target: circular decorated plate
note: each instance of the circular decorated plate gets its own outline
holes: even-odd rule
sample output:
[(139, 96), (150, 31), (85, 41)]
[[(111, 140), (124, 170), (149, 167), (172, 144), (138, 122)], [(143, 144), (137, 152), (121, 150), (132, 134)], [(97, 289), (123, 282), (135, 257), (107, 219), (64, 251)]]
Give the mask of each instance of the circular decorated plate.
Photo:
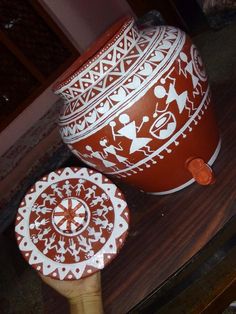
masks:
[(17, 241), (22, 254), (29, 264), (42, 274), (60, 280), (73, 280), (85, 277), (103, 268), (115, 257), (122, 246), (127, 235), (129, 220), (129, 211), (122, 193), (110, 180), (100, 173), (86, 168), (71, 168), (67, 167), (50, 173), (34, 184), (25, 196), (20, 205), (16, 219), (16, 225), (15, 229)]

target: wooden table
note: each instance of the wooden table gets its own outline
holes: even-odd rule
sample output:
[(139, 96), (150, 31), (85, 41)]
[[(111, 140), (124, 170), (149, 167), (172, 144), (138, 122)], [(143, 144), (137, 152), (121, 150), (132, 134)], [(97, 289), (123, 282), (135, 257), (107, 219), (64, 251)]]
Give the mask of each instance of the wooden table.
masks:
[[(128, 239), (119, 256), (104, 270), (102, 275), (104, 304), (107, 313), (125, 313), (129, 311), (133, 313), (164, 313), (199, 313), (207, 307), (211, 310), (217, 303), (217, 309), (210, 313), (220, 313), (236, 295), (236, 290), (231, 294), (230, 286), (234, 284), (236, 277), (236, 208), (235, 197), (236, 193), (235, 148), (235, 109), (236, 99), (235, 82), (231, 81), (221, 85), (212, 86), (223, 146), (213, 168), (217, 177), (216, 184), (206, 187), (195, 184), (177, 193), (164, 196), (153, 196), (142, 193), (130, 187), (119, 185), (125, 194), (131, 210), (131, 226)], [(227, 292), (220, 298), (223, 292)]]
[[(220, 153), (213, 167), (217, 179), (214, 185), (205, 187), (194, 184), (177, 193), (164, 196), (155, 196), (144, 194), (129, 186), (116, 182), (125, 195), (131, 211), (131, 227), (127, 241), (116, 259), (106, 268), (102, 272), (103, 301), (106, 313), (119, 314), (128, 313), (181, 313), (220, 313), (236, 296), (236, 206), (235, 202), (236, 188), (235, 180), (236, 175), (235, 166), (236, 147), (235, 142), (235, 114), (236, 92), (235, 80), (224, 77), (212, 85), (216, 112), (221, 132), (222, 146)], [(51, 309), (57, 305), (57, 313), (67, 313), (64, 307), (58, 312), (58, 301), (55, 306), (55, 299), (45, 307), (45, 313), (54, 313)], [(66, 162), (67, 166), (78, 164), (78, 161), (73, 160)], [(221, 61), (221, 52), (215, 49)], [(223, 63), (218, 67), (225, 67)], [(227, 61), (235, 64), (232, 60)]]

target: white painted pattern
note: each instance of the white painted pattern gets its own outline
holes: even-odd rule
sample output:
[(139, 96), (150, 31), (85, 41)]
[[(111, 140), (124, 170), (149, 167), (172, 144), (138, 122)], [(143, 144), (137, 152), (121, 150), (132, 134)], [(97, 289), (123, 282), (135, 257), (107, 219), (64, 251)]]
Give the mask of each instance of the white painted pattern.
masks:
[[(86, 203), (82, 200), (76, 197), (70, 197), (66, 198), (63, 198), (59, 204), (54, 208), (52, 215), (52, 222), (56, 230), (63, 235), (67, 235), (69, 234), (74, 236), (82, 232), (87, 226), (89, 222), (90, 216), (90, 212), (88, 207)], [(71, 211), (72, 213), (73, 216), (71, 216)]]
[[(84, 92), (91, 85), (92, 85), (102, 76), (109, 70), (111, 65), (115, 62), (132, 47), (135, 43), (139, 35), (134, 25), (134, 20), (131, 18), (124, 23), (119, 32), (111, 41), (107, 44), (93, 57), (84, 65), (59, 85), (54, 93), (62, 93), (66, 100), (70, 101), (69, 100), (74, 97), (77, 97), (78, 93)], [(124, 36), (127, 40), (121, 45)], [(78, 78), (81, 84), (77, 84)], [(71, 88), (69, 91), (68, 88), (68, 83)], [(69, 93), (64, 93), (68, 90)]]
[[(117, 187), (113, 184), (101, 174), (92, 170), (85, 168), (65, 168), (52, 173), (38, 181), (22, 201), (18, 210), (15, 229), (20, 250), (30, 264), (43, 274), (62, 280), (79, 279), (95, 271), (89, 270), (89, 266), (93, 269), (102, 269), (106, 263), (104, 254), (108, 254), (112, 257), (117, 254), (117, 241), (122, 245), (123, 241), (128, 229), (128, 212), (127, 205)], [(53, 208), (57, 208), (56, 203), (56, 199), (63, 199), (65, 193), (70, 194), (69, 198), (74, 197), (73, 208), (77, 206), (80, 201), (83, 206), (85, 202), (89, 202), (91, 209), (98, 205), (98, 209), (92, 213), (91, 217), (86, 218), (91, 222), (85, 226), (89, 235), (85, 238), (82, 231), (75, 233), (72, 226), (72, 234), (63, 232), (67, 229), (63, 227), (62, 234), (58, 234), (58, 229), (53, 229), (53, 224), (47, 221), (53, 219)], [(80, 194), (86, 181), (91, 183), (91, 191), (88, 187), (84, 192), (86, 196), (84, 201), (77, 199), (75, 195)], [(114, 211), (114, 222), (112, 223), (106, 218), (108, 211)], [(94, 243), (100, 243), (102, 249), (95, 253), (93, 248)], [(32, 213), (39, 218), (29, 225), (30, 217)], [(58, 185), (62, 180), (70, 182), (60, 189)], [(74, 262), (66, 263), (65, 258), (66, 254), (69, 255)], [(109, 207), (103, 206), (108, 197), (112, 205)], [(98, 186), (103, 190), (102, 194), (96, 195), (96, 189)], [(80, 251), (87, 255), (84, 260), (80, 260)], [(50, 187), (53, 189), (54, 193), (49, 194), (44, 192)], [(40, 196), (44, 200), (41, 204), (37, 204), (36, 201)], [(39, 250), (37, 246), (39, 244), (43, 247), (43, 251)], [(63, 202), (66, 207), (69, 203), (68, 199)], [(69, 184), (71, 182), (79, 182), (75, 185)], [(47, 257), (49, 252), (51, 253), (51, 258)], [(86, 211), (82, 210), (83, 218)], [(83, 226), (83, 221), (79, 221)], [(108, 233), (109, 237), (105, 239)]]
[[(147, 36), (146, 40), (148, 45), (144, 53), (141, 49), (138, 53), (138, 59), (137, 55), (133, 56), (131, 54), (130, 58), (135, 57), (135, 62), (124, 77), (124, 71), (120, 70), (119, 72), (115, 73), (111, 71), (109, 74), (111, 76), (115, 74), (119, 78), (115, 84), (110, 84), (107, 89), (102, 86), (102, 90), (99, 94), (99, 99), (95, 97), (91, 97), (90, 103), (86, 102), (84, 106), (74, 112), (72, 118), (68, 120), (67, 114), (60, 118), (60, 132), (65, 143), (73, 143), (90, 135), (105, 126), (113, 117), (131, 107), (136, 101), (142, 97), (151, 86), (155, 84), (156, 80), (164, 74), (170, 67), (179, 53), (185, 41), (185, 37), (181, 31), (169, 27), (165, 32), (162, 28), (158, 29)], [(172, 39), (171, 48), (161, 49), (164, 57), (162, 60), (156, 59), (152, 56), (154, 46), (156, 53), (159, 52), (165, 35), (167, 36), (173, 30), (174, 39)], [(109, 109), (99, 114), (98, 110), (101, 104), (109, 106)], [(138, 41), (136, 47), (143, 43)], [(134, 83), (135, 88), (132, 88), (132, 84), (129, 83)], [(121, 58), (120, 63), (124, 62)], [(121, 65), (121, 69), (125, 67)], [(137, 80), (139, 83), (137, 87)]]

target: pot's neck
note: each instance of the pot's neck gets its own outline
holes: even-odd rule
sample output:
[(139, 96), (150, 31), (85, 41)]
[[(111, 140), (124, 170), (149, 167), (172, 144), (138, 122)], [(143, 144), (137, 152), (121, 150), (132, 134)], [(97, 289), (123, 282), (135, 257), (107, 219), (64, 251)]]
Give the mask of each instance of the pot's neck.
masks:
[(121, 20), (116, 23), (110, 28), (74, 63), (59, 80), (59, 81), (53, 88), (55, 93), (62, 97), (66, 102), (70, 102), (83, 94), (91, 87), (101, 80), (104, 76), (114, 68), (121, 58), (122, 58), (135, 46), (138, 36), (138, 32), (134, 23), (134, 19), (129, 17)]

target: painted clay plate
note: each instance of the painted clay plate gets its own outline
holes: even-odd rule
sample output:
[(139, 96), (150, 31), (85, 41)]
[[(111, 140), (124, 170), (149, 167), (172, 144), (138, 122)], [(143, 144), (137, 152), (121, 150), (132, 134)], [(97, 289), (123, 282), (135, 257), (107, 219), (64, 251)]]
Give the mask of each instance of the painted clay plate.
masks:
[(111, 181), (100, 173), (86, 168), (70, 168), (66, 167), (51, 173), (35, 183), (28, 192), (22, 201), (18, 210), (15, 229), (17, 241), (22, 254), (29, 264), (42, 274), (59, 280), (73, 280), (85, 277), (103, 268), (115, 257), (122, 246), (127, 235), (129, 220), (129, 210), (121, 192)]

